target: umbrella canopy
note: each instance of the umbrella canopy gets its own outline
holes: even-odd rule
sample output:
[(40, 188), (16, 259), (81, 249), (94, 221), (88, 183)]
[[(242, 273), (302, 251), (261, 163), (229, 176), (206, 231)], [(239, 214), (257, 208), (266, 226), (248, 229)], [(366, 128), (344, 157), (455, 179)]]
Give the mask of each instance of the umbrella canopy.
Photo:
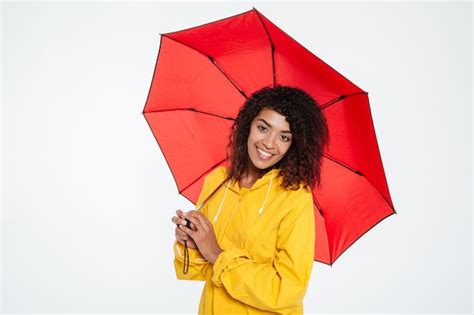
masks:
[(361, 236), (382, 220), (395, 212), (386, 180), (371, 116), (368, 94), (298, 43), (255, 9), (240, 14), (204, 25), (176, 32), (161, 34), (160, 48), (148, 97), (143, 112), (145, 118), (170, 168), (180, 193), (192, 202), (196, 203), (205, 176), (219, 165), (228, 165), (226, 154), (232, 124), (245, 101), (252, 93), (266, 86), (284, 85), (303, 89), (316, 100), (326, 118), (329, 130), (330, 144), (323, 157), (321, 173), (321, 188), (313, 191), (316, 226), (315, 260), (330, 265)]

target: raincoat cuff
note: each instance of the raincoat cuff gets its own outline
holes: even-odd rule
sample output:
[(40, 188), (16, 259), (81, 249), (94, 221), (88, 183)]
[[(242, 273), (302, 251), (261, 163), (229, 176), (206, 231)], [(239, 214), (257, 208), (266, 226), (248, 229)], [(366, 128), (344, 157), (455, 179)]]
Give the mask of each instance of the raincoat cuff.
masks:
[(228, 249), (221, 252), (214, 263), (213, 268), (213, 275), (212, 280), (214, 284), (218, 287), (222, 287), (223, 285), (221, 278), (227, 270), (230, 270), (239, 265), (239, 261), (238, 258), (242, 257), (250, 259), (249, 254), (245, 250), (237, 248), (231, 248), (233, 249)]
[[(202, 256), (199, 250), (190, 248), (188, 246), (189, 262), (191, 264), (204, 264), (208, 263), (206, 259)], [(174, 245), (174, 250), (175, 256), (177, 260), (184, 263), (184, 245), (175, 240)]]

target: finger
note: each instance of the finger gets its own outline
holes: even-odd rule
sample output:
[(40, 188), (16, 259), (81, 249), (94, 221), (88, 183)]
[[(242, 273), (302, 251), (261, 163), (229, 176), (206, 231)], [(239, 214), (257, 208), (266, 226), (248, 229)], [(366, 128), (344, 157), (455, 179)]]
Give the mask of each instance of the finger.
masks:
[(191, 237), (188, 235), (182, 230), (177, 227), (176, 230), (175, 234), (176, 238), (184, 240), (187, 240)]
[(199, 229), (206, 232), (210, 230), (212, 225), (205, 215), (196, 211), (189, 211), (188, 214), (187, 219), (188, 219), (193, 222), (197, 226), (196, 228), (200, 227)]
[(179, 241), (188, 241), (189, 239), (189, 237), (182, 237), (176, 236), (176, 239)]
[(183, 234), (179, 233), (176, 233), (176, 238), (180, 240), (188, 240), (191, 238), (188, 235), (183, 232)]
[(181, 229), (183, 231), (192, 238), (194, 238), (194, 236), (195, 236), (197, 232), (195, 232), (192, 230), (182, 225), (179, 225), (179, 229)]
[(179, 224), (180, 220), (178, 217), (174, 216), (172, 218), (172, 222), (176, 224)]
[(200, 216), (204, 215), (200, 212), (195, 210), (191, 210), (187, 212), (187, 215), (196, 216)]
[(189, 237), (185, 232), (177, 227), (175, 233), (177, 236), (184, 237)]
[[(208, 221), (204, 214), (203, 214), (195, 211), (191, 212), (192, 211), (188, 212), (188, 216), (185, 218), (193, 218), (197, 219), (201, 218)], [(198, 222), (203, 222), (201, 221), (200, 221)]]
[(210, 222), (203, 216), (198, 216), (198, 218), (197, 218), (199, 221), (203, 229), (207, 232), (210, 230)]
[(188, 216), (187, 219), (188, 220), (190, 221), (193, 226), (194, 224), (194, 226), (198, 231), (200, 228), (200, 221), (196, 218), (193, 216)]
[(172, 219), (172, 222), (176, 224), (181, 224), (185, 225), (186, 223), (186, 221), (185, 220), (174, 216)]
[[(178, 224), (184, 225), (189, 228), (194, 229), (192, 230), (196, 231), (196, 227), (194, 223), (192, 223), (192, 221), (187, 218), (185, 219), (181, 219), (183, 220), (178, 221)], [(189, 225), (188, 223), (189, 221)]]
[(207, 217), (203, 214), (199, 212), (193, 210), (188, 212), (190, 218), (191, 217), (198, 219), (200, 223), (203, 226), (207, 226), (209, 229), (211, 225), (211, 224)]

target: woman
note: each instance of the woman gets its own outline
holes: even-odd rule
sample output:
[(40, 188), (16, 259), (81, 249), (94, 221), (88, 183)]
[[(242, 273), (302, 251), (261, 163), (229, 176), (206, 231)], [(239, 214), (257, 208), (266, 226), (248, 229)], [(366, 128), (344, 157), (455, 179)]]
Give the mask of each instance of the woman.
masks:
[[(176, 228), (175, 255), (174, 263), (177, 279), (206, 280), (199, 306), (199, 314), (303, 314), (303, 300), (311, 274), (314, 257), (315, 230), (312, 189), (320, 183), (321, 158), (325, 147), (328, 143), (328, 131), (326, 121), (315, 101), (302, 90), (290, 87), (278, 86), (264, 88), (254, 93), (242, 107), (234, 123), (229, 145), (230, 153), (230, 166), (217, 168), (205, 177), (203, 187), (197, 202), (198, 209), (184, 213), (178, 209), (171, 222), (180, 225)], [(188, 262), (184, 254), (184, 240), (189, 250)], [(190, 269), (182, 271), (188, 264)], [(188, 219), (189, 227), (185, 227)]]

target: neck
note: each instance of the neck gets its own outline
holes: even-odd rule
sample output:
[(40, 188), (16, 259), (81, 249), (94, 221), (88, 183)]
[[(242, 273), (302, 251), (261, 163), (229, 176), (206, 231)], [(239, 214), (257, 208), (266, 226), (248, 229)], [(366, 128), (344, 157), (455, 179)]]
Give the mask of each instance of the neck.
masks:
[(250, 161), (249, 166), (245, 172), (243, 173), (241, 178), (239, 181), (239, 186), (242, 187), (250, 188), (261, 176), (258, 169), (257, 169)]

